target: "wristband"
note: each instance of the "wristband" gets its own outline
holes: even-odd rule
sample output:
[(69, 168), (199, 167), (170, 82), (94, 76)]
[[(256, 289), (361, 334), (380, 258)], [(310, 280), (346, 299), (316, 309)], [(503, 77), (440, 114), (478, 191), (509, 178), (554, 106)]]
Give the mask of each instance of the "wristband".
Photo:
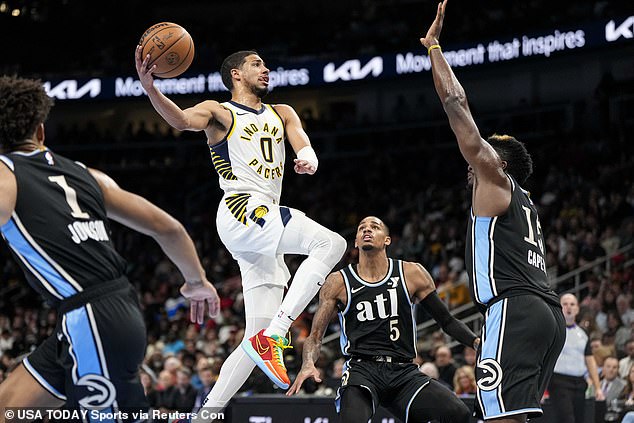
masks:
[(428, 49), (428, 55), (430, 55), (432, 50), (434, 49), (438, 49), (441, 50), (441, 48), (439, 44), (433, 44), (435, 45), (431, 45)]

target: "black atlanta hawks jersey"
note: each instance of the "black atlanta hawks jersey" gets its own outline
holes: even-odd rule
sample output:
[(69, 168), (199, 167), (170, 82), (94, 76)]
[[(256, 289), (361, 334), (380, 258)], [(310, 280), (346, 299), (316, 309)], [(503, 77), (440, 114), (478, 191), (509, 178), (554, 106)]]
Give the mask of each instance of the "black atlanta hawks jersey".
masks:
[(17, 184), (17, 198), (14, 212), (8, 222), (0, 228), (1, 233), (23, 269), (30, 284), (53, 305), (85, 289), (122, 276), (125, 269), (125, 261), (114, 249), (110, 239), (110, 232), (102, 192), (96, 181), (83, 165), (60, 156), (47, 149), (28, 153), (15, 152), (0, 156), (0, 160), (13, 171)]
[(340, 340), (342, 352), (345, 356), (372, 356), (381, 355), (395, 357), (405, 360), (410, 360), (416, 357), (416, 328), (413, 307), (404, 278), (402, 261), (389, 259), (389, 269), (386, 276), (382, 281), (371, 283), (364, 281), (357, 273), (352, 265), (341, 270), (347, 292), (347, 304), (341, 305), (339, 313), (339, 318), (341, 326), (341, 336)]
[(524, 293), (533, 293), (556, 305), (560, 303), (558, 298), (550, 288), (546, 272), (545, 255), (545, 244), (537, 211), (527, 191), (521, 188), (509, 174), (512, 187), (512, 195), (508, 210), (500, 216), (488, 217), (474, 216), (471, 211), (466, 238), (466, 267), (469, 275), (471, 296), (482, 311), (494, 300)]

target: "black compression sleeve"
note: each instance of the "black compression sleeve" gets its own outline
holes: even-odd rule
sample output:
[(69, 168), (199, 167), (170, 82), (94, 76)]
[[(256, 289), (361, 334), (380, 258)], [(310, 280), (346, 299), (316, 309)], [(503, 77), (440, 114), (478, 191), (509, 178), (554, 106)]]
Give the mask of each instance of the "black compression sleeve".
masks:
[(445, 305), (440, 299), (435, 291), (433, 291), (422, 300), (421, 303), (425, 308), (438, 323), (445, 332), (463, 344), (472, 347), (477, 336), (462, 322), (453, 317)]

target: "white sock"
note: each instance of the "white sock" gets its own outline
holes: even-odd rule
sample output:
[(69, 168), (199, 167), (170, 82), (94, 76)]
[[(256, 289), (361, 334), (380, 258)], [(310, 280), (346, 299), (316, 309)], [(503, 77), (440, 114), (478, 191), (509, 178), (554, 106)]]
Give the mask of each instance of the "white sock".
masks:
[[(209, 411), (215, 413), (221, 412), (232, 398), (248, 379), (255, 366), (254, 362), (248, 357), (242, 348), (238, 346), (223, 363), (219, 376), (212, 389), (203, 402), (203, 407)], [(268, 286), (264, 285), (248, 290), (244, 294), (246, 321), (244, 339), (248, 339), (269, 325), (275, 309), (280, 303), (283, 293), (283, 286)], [(203, 423), (209, 420), (196, 419), (195, 423)], [(249, 317), (254, 315), (258, 317)]]
[(203, 407), (208, 408), (223, 410), (231, 399), (247, 380), (255, 366), (254, 362), (249, 358), (241, 347), (237, 347), (230, 355), (222, 365), (219, 376), (216, 382), (203, 403)]
[(293, 322), (303, 311), (317, 293), (326, 277), (331, 270), (331, 267), (314, 258), (309, 256), (302, 263), (299, 267), (293, 279), (293, 281), (276, 315), (264, 333), (267, 336), (276, 335), (285, 336)]

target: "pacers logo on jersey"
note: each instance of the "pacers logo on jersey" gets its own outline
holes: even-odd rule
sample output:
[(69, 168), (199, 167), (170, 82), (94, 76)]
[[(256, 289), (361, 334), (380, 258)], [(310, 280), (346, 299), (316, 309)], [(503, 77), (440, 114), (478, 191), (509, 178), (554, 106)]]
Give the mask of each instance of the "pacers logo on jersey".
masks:
[(252, 211), (249, 217), (252, 220), (257, 224), (263, 227), (266, 222), (263, 218), (269, 211), (268, 207), (261, 205)]
[(479, 362), (476, 367), (476, 372), (477, 386), (483, 391), (491, 391), (496, 389), (501, 384), (503, 373), (500, 365), (496, 360), (488, 358), (490, 359), (485, 359)]

